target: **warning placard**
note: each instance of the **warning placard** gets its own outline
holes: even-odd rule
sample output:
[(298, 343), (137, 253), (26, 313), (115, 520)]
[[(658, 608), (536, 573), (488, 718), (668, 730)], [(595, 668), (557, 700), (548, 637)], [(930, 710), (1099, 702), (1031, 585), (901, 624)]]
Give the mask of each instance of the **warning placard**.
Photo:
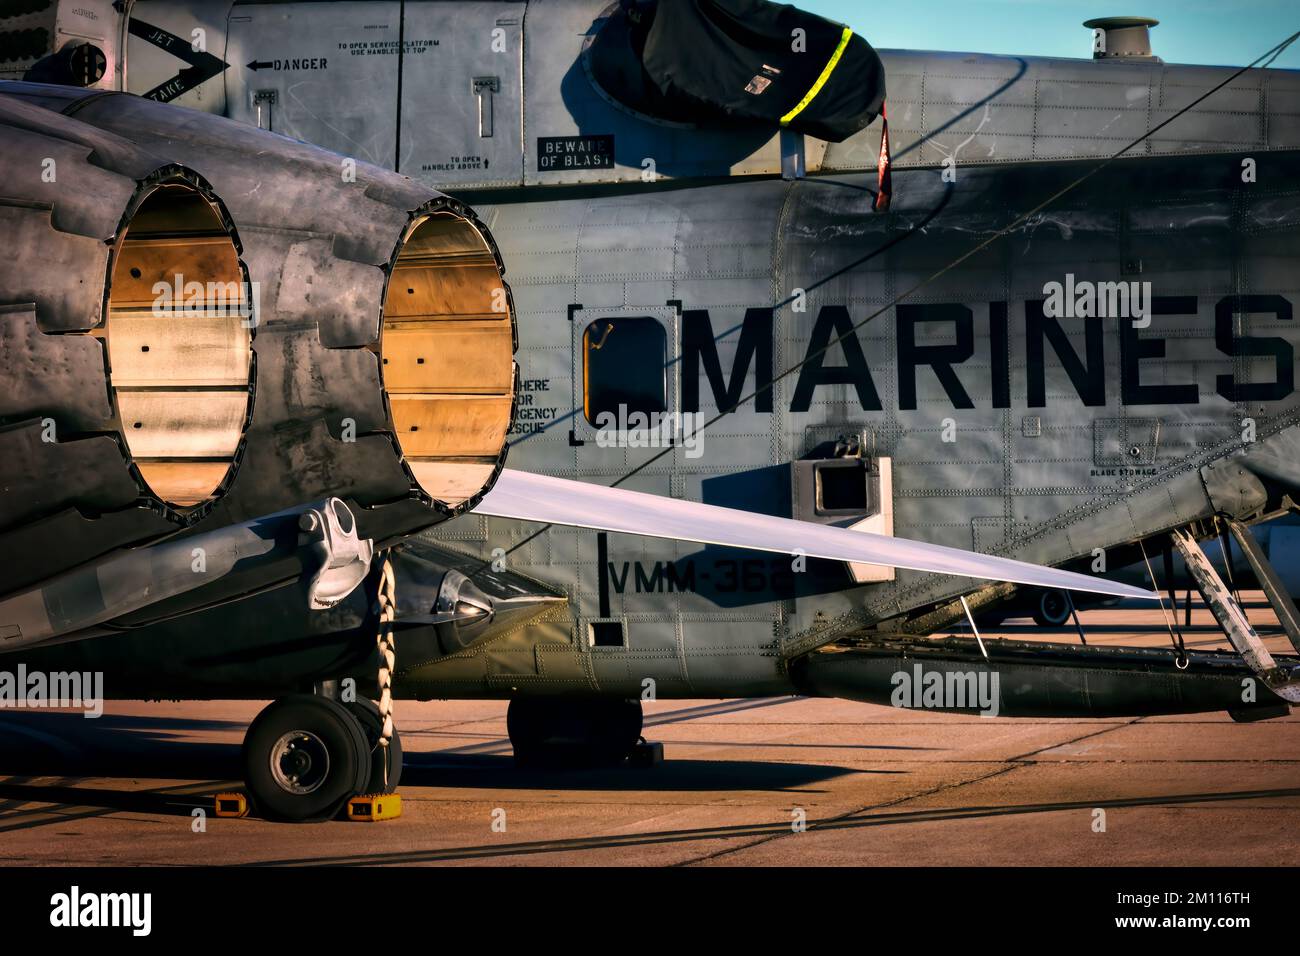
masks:
[(538, 137), (538, 171), (554, 171), (614, 168), (614, 135), (584, 135), (582, 136)]

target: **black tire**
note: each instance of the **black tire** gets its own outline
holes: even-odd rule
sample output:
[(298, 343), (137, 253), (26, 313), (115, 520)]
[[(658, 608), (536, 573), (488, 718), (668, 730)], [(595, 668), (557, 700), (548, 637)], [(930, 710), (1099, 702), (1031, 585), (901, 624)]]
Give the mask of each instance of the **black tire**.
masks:
[(360, 721), (368, 744), (371, 760), (371, 769), (364, 794), (385, 794), (395, 792), (400, 781), (403, 764), (403, 753), (399, 734), (395, 726), (386, 751), (388, 771), (385, 784), (384, 763), (380, 752), (386, 749), (378, 746), (383, 724), (377, 704), (366, 698), (355, 701), (345, 702), (344, 706)]
[(272, 819), (295, 822), (330, 819), (348, 798), (360, 794), (370, 777), (370, 756), (366, 736), (358, 719), (343, 705), (326, 697), (304, 694), (278, 699), (261, 712), (249, 728), (242, 746), (246, 785), (260, 813)]
[(517, 763), (524, 766), (575, 768), (618, 765), (624, 762), (639, 741), (643, 723), (639, 700), (539, 698), (522, 697), (511, 700), (507, 716), (507, 727)]
[(1042, 627), (1061, 627), (1071, 619), (1069, 600), (1064, 591), (1052, 589), (1039, 591), (1032, 616), (1035, 623)]

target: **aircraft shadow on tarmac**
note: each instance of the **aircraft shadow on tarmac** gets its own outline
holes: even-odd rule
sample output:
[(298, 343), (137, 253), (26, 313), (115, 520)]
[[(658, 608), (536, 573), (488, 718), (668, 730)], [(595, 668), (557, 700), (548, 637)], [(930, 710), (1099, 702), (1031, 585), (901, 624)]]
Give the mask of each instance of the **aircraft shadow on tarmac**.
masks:
[(178, 717), (158, 718), (106, 714), (94, 719), (68, 713), (0, 714), (0, 774), (8, 776), (60, 776), (178, 780), (241, 779), (240, 744), (195, 741), (186, 734), (201, 731), (236, 730), (242, 737), (243, 723), (215, 720), (200, 720)]
[[(187, 735), (197, 731), (243, 730), (241, 722), (109, 715), (90, 721), (76, 713), (9, 714), (0, 715), (0, 775), (11, 779), (0, 783), (0, 799), (128, 808), (122, 803), (142, 803), (147, 812), (166, 812), (157, 793), (104, 790), (73, 790), (64, 785), (91, 779), (214, 781), (240, 780), (242, 773), (239, 743), (197, 742)], [(843, 775), (865, 772), (860, 769), (835, 765), (780, 761), (672, 759), (652, 768), (624, 766), (596, 769), (549, 769), (516, 767), (507, 739), (493, 738), (462, 749), (407, 752), (402, 786), (465, 789), (640, 791), (798, 791)], [(61, 783), (44, 786), (12, 778), (60, 777)], [(880, 774), (906, 772), (899, 770), (871, 770)], [(189, 802), (181, 812), (199, 804)]]
[[(91, 722), (76, 714), (7, 714), (0, 716), (0, 780), (0, 833), (120, 812), (187, 817), (195, 807), (210, 807), (210, 794), (233, 786), (239, 775), (240, 746), (235, 743), (205, 743), (184, 739), (186, 731), (241, 731), (242, 722), (107, 715)], [(817, 792), (816, 786), (839, 776), (864, 772), (858, 768), (779, 761), (673, 759), (652, 769), (621, 767), (598, 770), (549, 771), (516, 767), (505, 739), (493, 738), (460, 751), (436, 750), (413, 753), (403, 776), (403, 787), (666, 792), (721, 791)], [(1101, 798), (1067, 802), (947, 807), (881, 812), (878, 808), (809, 823), (812, 829), (843, 829), (1039, 813), (1087, 807), (1143, 807), (1296, 798), (1300, 790), (1288, 788)], [(264, 861), (268, 863), (402, 863), (526, 855), (709, 839), (747, 838), (760, 840), (788, 834), (789, 823), (764, 824), (565, 839), (518, 844), (416, 849), (407, 852), (326, 859)], [(119, 780), (179, 781), (148, 789), (115, 789), (101, 782)], [(674, 722), (675, 716), (663, 715), (659, 722)]]
[[(118, 811), (155, 815), (190, 816), (195, 808), (211, 809), (212, 804), (211, 792), (230, 788), (215, 784), (186, 788), (168, 788), (144, 790), (117, 790), (76, 786), (0, 782), (0, 832), (35, 827), (57, 822), (61, 823)], [(69, 808), (85, 808), (80, 812), (59, 812), (53, 820), (48, 815), (50, 806)], [(179, 789), (190, 792), (174, 792)]]
[[(847, 767), (790, 762), (672, 759), (650, 769), (625, 766), (596, 769), (551, 769), (516, 767), (512, 756), (489, 754), (452, 754), (430, 753), (415, 755), (403, 770), (402, 785), (473, 789), (623, 791), (780, 791), (799, 792), (830, 779), (863, 771)], [(904, 773), (894, 770), (870, 773)]]

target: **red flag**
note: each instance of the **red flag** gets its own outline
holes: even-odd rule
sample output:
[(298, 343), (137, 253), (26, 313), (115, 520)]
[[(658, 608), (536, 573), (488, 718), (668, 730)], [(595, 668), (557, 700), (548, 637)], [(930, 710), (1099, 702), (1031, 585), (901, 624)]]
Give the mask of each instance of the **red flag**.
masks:
[(877, 192), (873, 207), (875, 211), (881, 212), (889, 210), (892, 187), (892, 182), (888, 124), (885, 104), (882, 103), (881, 113), (882, 125), (882, 131), (880, 149), (878, 160), (878, 169)]

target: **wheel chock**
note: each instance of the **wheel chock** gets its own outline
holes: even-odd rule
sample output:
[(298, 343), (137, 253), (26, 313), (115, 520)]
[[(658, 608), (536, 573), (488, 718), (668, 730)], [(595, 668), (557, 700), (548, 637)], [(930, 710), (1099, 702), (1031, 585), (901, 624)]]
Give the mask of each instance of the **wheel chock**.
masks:
[(647, 742), (643, 740), (636, 745), (629, 754), (628, 766), (646, 768), (657, 766), (664, 762), (664, 748), (662, 742)]
[(355, 821), (374, 822), (398, 818), (401, 814), (401, 798), (399, 793), (367, 795), (350, 798), (347, 803), (346, 819)]
[(214, 813), (215, 817), (232, 818), (243, 818), (249, 814), (249, 803), (245, 794), (234, 792), (216, 794), (214, 798)]

